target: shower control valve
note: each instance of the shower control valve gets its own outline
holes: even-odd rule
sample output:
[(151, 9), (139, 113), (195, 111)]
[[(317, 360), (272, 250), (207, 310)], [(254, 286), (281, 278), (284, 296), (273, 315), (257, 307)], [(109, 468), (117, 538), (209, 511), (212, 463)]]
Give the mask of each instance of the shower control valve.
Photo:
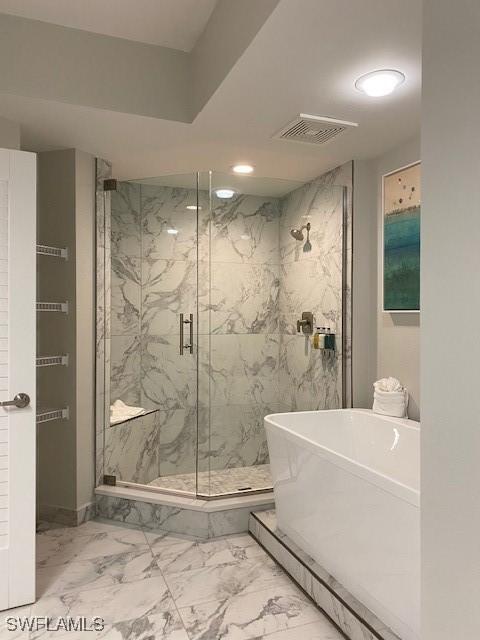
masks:
[(301, 319), (297, 320), (297, 331), (298, 333), (302, 332), (306, 335), (311, 335), (313, 332), (313, 312), (303, 311)]

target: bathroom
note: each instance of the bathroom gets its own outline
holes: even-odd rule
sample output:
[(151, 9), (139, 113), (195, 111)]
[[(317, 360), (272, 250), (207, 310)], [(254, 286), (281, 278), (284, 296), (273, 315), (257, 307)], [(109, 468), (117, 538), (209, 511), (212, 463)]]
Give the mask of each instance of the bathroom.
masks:
[(475, 397), (477, 288), (473, 285), (478, 244), (476, 123), (480, 96), (473, 78), (479, 51), (480, 10), (469, 0), (452, 4), (444, 0), (167, 0), (112, 3), (103, 0), (80, 12), (69, 2), (0, 2), (4, 71), (0, 85), (1, 290), (0, 507), (0, 638), (79, 637), (180, 640), (221, 639), (314, 640), (476, 640), (480, 635), (478, 606), (478, 433)]

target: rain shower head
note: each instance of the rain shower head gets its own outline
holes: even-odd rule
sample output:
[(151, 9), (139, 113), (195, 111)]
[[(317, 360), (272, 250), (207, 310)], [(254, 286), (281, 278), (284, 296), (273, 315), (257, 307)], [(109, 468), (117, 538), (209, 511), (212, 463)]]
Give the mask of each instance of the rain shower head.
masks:
[(293, 228), (290, 232), (292, 236), (295, 240), (301, 241), (304, 239), (304, 235), (302, 229)]
[(310, 222), (306, 223), (308, 224), (302, 226), (300, 229), (296, 228), (291, 229), (290, 232), (291, 235), (295, 240), (302, 241), (304, 240), (303, 228), (307, 230), (307, 239), (308, 241), (308, 237), (311, 226)]

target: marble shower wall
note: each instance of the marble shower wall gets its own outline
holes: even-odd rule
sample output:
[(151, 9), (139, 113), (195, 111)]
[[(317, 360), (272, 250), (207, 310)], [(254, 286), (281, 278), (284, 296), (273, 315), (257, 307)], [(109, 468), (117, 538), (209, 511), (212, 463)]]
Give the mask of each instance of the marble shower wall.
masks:
[[(349, 406), (350, 348), (351, 339), (350, 322), (351, 279), (348, 272), (351, 264), (351, 204), (352, 172), (350, 162), (289, 193), (282, 201), (280, 228), (281, 275), (280, 280), (280, 327), (279, 394), (286, 411), (341, 408), (342, 404), (342, 364), (344, 368), (346, 405)], [(336, 334), (336, 353), (312, 349), (311, 339), (296, 332), (296, 322), (303, 310), (313, 312), (315, 326), (328, 327)], [(290, 234), (291, 228), (301, 226), (311, 222), (310, 240), (312, 247), (307, 253), (303, 251), (304, 242), (295, 241)], [(343, 236), (344, 232), (347, 248), (346, 271), (343, 279)], [(345, 287), (345, 318), (342, 323), (342, 287)], [(345, 330), (345, 354), (343, 354), (342, 330)], [(346, 219), (344, 220), (344, 197), (346, 205)]]

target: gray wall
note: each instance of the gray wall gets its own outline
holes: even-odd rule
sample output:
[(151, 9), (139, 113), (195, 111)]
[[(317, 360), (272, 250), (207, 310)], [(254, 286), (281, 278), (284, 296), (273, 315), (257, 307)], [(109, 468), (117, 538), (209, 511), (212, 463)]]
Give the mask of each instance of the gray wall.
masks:
[(38, 313), (37, 355), (52, 355), (69, 354), (69, 365), (66, 369), (62, 366), (42, 368), (38, 371), (38, 407), (59, 408), (69, 405), (70, 419), (45, 423), (38, 426), (38, 498), (41, 511), (55, 517), (55, 512), (61, 512), (75, 519), (78, 512), (91, 502), (94, 483), (94, 411), (93, 407), (94, 307), (94, 157), (74, 150), (39, 153), (38, 161), (38, 241), (43, 244), (68, 248), (70, 258), (66, 261), (47, 256), (39, 256), (37, 271), (37, 296), (40, 301), (69, 301), (69, 313)]
[[(480, 426), (478, 395), (480, 348), (478, 329), (480, 309), (480, 179), (480, 142), (479, 138), (480, 86), (478, 79), (480, 5), (477, 0), (424, 0), (422, 138), (423, 183), (422, 226), (422, 406), (421, 455), (422, 481), (422, 640), (478, 640), (480, 627), (480, 609), (478, 605), (480, 554), (480, 517), (479, 498), (480, 476)], [(453, 345), (444, 339), (453, 325)]]
[(20, 149), (20, 126), (13, 122), (4, 118), (0, 117), (0, 148)]
[[(377, 337), (377, 377), (396, 376), (408, 389), (410, 394), (409, 411), (409, 417), (418, 420), (420, 416), (420, 313), (384, 313), (381, 309), (381, 296), (378, 296)], [(382, 176), (391, 171), (419, 160), (420, 156), (420, 139), (417, 137), (377, 159), (375, 167), (377, 186), (378, 238), (378, 287), (376, 291), (380, 292), (383, 285), (382, 280)]]
[(387, 376), (397, 377), (408, 389), (410, 394), (409, 417), (416, 420), (420, 419), (420, 313), (384, 313), (381, 308), (382, 272), (382, 175), (420, 159), (420, 138), (417, 136), (380, 157), (369, 160), (354, 161), (354, 195), (353, 260), (354, 264), (353, 281), (353, 382), (354, 406), (370, 408), (373, 401), (373, 383), (376, 379)]

